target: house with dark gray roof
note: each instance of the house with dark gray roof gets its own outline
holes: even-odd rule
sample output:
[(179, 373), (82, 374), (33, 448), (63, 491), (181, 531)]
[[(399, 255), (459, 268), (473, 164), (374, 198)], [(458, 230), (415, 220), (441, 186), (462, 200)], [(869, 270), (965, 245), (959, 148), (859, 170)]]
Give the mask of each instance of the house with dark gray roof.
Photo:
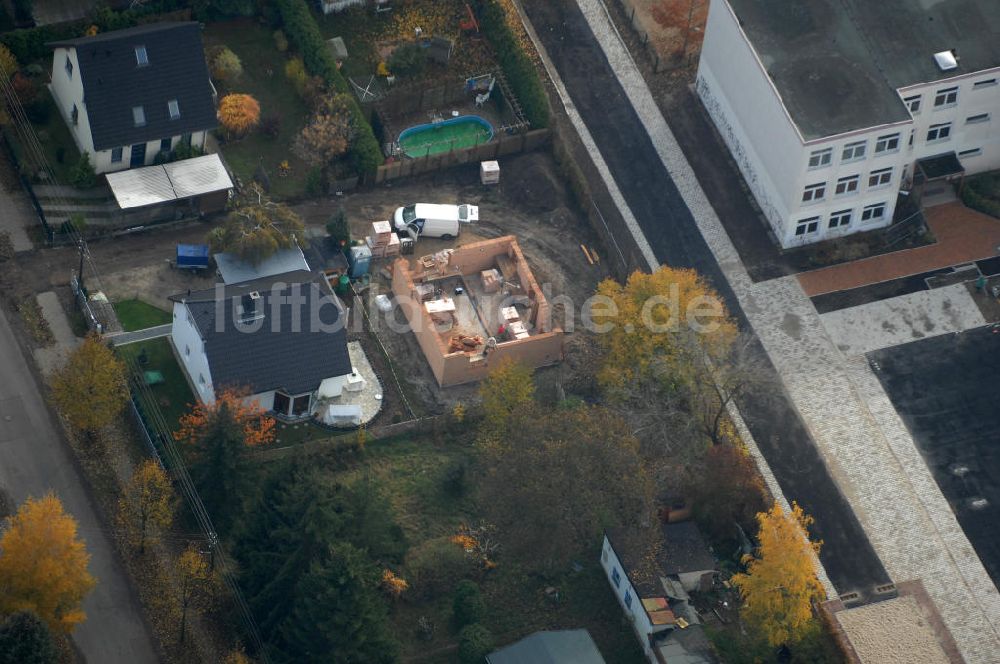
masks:
[(218, 393), (227, 388), (237, 389), (282, 419), (303, 419), (313, 416), (328, 402), (341, 396), (342, 391), (356, 389), (365, 382), (351, 364), (346, 337), (346, 310), (330, 288), (324, 276), (302, 270), (234, 284), (219, 283), (212, 289), (174, 295), (171, 343), (197, 398), (204, 403), (213, 403)]
[(199, 24), (194, 22), (161, 22), (48, 44), (54, 49), (50, 88), (54, 99), (80, 151), (88, 153), (96, 171), (100, 173), (151, 165), (159, 153), (169, 153), (182, 142), (203, 149), (206, 134), (217, 126), (215, 94), (204, 55)]
[(897, 217), (909, 217), (908, 205), (897, 206), (901, 193), (930, 205), (955, 198), (949, 183), (960, 184), (963, 175), (1000, 168), (1000, 123), (992, 122), (1000, 112), (1000, 13), (997, 0), (742, 0), (714, 0), (710, 5), (696, 83), (697, 92), (755, 198), (767, 224), (759, 229), (787, 248), (887, 226)]

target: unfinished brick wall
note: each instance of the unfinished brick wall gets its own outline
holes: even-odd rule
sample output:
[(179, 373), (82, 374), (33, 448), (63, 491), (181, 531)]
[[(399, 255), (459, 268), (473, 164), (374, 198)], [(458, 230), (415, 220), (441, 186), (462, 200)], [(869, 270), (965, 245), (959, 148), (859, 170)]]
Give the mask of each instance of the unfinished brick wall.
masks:
[(415, 286), (426, 278), (423, 272), (412, 269), (407, 258), (397, 259), (393, 265), (392, 287), (397, 303), (403, 310), (437, 381), (441, 387), (479, 381), (487, 376), (491, 367), (507, 358), (534, 368), (559, 363), (563, 358), (563, 332), (560, 328), (549, 329), (549, 306), (513, 235), (457, 247), (451, 256), (448, 268), (448, 274), (460, 273), (469, 278), (477, 278), (480, 272), (494, 267), (498, 256), (506, 256), (514, 262), (520, 284), (531, 301), (529, 321), (535, 330), (529, 338), (501, 342), (483, 358), (481, 350), (449, 353), (446, 342), (436, 330), (429, 316), (416, 295)]

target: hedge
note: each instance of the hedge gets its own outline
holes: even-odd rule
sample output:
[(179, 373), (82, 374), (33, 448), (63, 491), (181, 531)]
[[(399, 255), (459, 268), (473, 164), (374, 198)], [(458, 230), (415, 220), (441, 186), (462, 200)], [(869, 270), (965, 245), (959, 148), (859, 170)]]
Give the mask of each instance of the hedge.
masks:
[(507, 23), (505, 11), (496, 0), (479, 0), (478, 7), (480, 27), (495, 49), (498, 60), (515, 95), (519, 101), (525, 117), (535, 129), (547, 127), (549, 120), (549, 108), (545, 91), (533, 62), (521, 48), (517, 39)]
[(967, 179), (962, 190), (962, 201), (968, 207), (1000, 219), (1000, 175), (993, 175), (987, 174)]
[(309, 73), (322, 77), (327, 84), (336, 91), (350, 95), (353, 120), (358, 132), (351, 151), (360, 173), (374, 172), (383, 162), (381, 147), (375, 137), (368, 119), (353, 95), (347, 81), (342, 76), (313, 16), (304, 0), (277, 0), (276, 4), (283, 24), (283, 30), (288, 38), (297, 48)]

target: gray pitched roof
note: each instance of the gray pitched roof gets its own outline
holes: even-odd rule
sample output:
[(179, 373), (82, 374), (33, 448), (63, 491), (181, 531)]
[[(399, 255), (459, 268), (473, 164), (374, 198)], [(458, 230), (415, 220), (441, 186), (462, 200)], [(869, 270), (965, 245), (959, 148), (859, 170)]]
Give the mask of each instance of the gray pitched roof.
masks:
[[(204, 342), (210, 370), (216, 389), (227, 386), (246, 387), (254, 394), (277, 389), (293, 395), (315, 391), (324, 379), (352, 373), (351, 363), (347, 349), (344, 311), (336, 296), (316, 277), (307, 271), (297, 271), (264, 279), (219, 287), (215, 289), (174, 296), (174, 300), (186, 303), (188, 311)], [(250, 324), (239, 324), (245, 296), (253, 292), (260, 294), (255, 306), (261, 317)], [(291, 298), (300, 298), (298, 306)]]
[(604, 664), (604, 660), (587, 630), (579, 629), (576, 630), (546, 631), (537, 632), (515, 643), (490, 653), (487, 657), (488, 664)]
[[(76, 50), (86, 106), (95, 148), (101, 150), (211, 129), (217, 126), (216, 111), (198, 22), (161, 22), (75, 39), (49, 43), (53, 47), (70, 47)], [(136, 128), (132, 109), (138, 105), (144, 108), (145, 125)], [(136, 52), (138, 46), (144, 46), (148, 57), (148, 65), (138, 66)], [(171, 121), (168, 108), (169, 100), (177, 100), (180, 116)]]

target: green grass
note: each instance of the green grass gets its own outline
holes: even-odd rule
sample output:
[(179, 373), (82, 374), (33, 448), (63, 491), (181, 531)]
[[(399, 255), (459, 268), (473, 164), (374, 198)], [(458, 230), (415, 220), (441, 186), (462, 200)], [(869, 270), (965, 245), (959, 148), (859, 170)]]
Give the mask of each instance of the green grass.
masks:
[(118, 302), (114, 306), (117, 316), (125, 331), (129, 332), (167, 324), (173, 320), (170, 313), (137, 299), (131, 299)]
[[(207, 24), (203, 37), (206, 47), (226, 46), (240, 58), (244, 73), (240, 79), (219, 90), (220, 97), (228, 93), (244, 93), (252, 95), (260, 103), (262, 119), (275, 114), (280, 118), (280, 133), (274, 138), (258, 133), (222, 145), (222, 150), (227, 161), (240, 178), (247, 182), (251, 180), (259, 164), (263, 163), (270, 179), (271, 195), (276, 198), (300, 197), (306, 193), (306, 180), (310, 167), (291, 152), (291, 145), (308, 119), (308, 109), (284, 74), (286, 57), (275, 48), (272, 28), (263, 27), (249, 19)], [(290, 176), (278, 177), (279, 163), (287, 160), (291, 168)]]
[(166, 382), (158, 385), (151, 386), (150, 390), (168, 425), (174, 430), (181, 416), (189, 411), (189, 407), (195, 400), (183, 372), (174, 355), (168, 338), (160, 338), (117, 347), (116, 351), (125, 358), (139, 358), (145, 350), (146, 363), (140, 367), (145, 371), (161, 371)]

